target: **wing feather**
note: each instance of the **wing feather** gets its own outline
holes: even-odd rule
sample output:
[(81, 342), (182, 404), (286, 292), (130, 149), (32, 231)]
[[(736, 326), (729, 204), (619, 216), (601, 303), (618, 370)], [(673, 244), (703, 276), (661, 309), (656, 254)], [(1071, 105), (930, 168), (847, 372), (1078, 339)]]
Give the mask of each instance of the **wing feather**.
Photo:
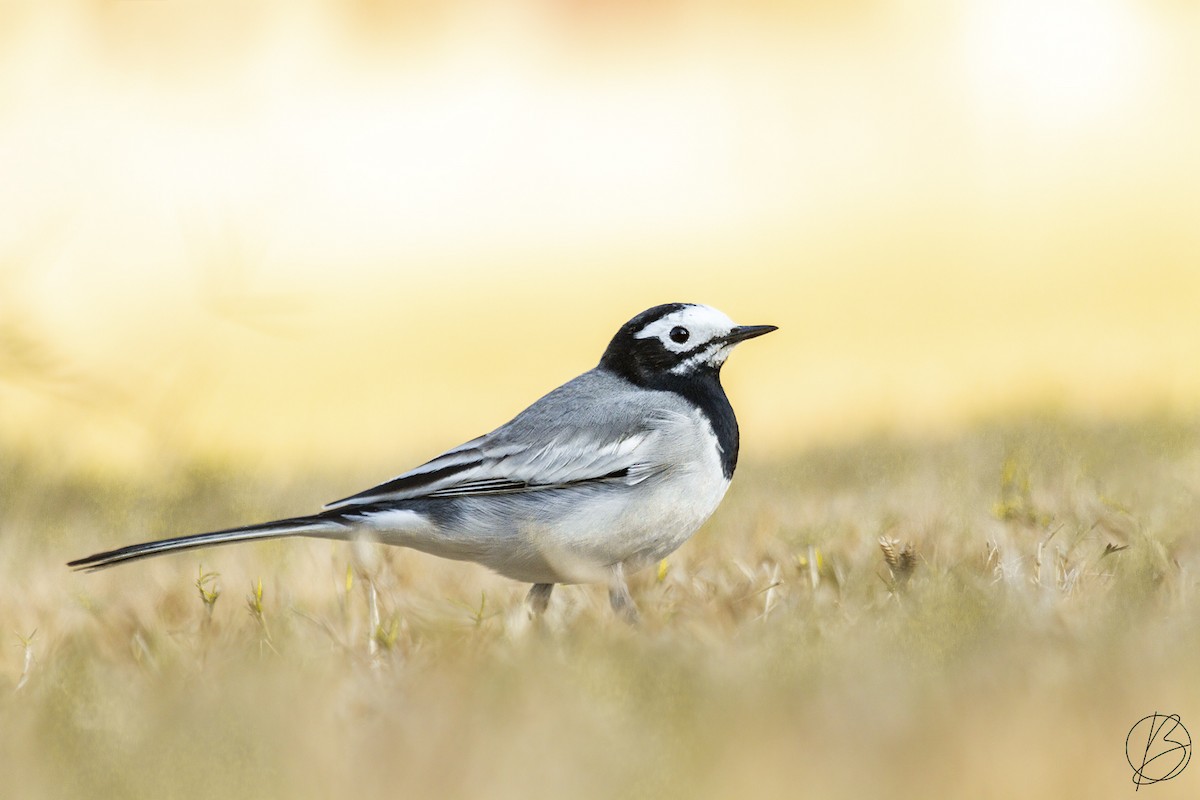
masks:
[(517, 448), (510, 445), (492, 448), (485, 442), (471, 450), (472, 459), (444, 461), (442, 456), (369, 490), (330, 504), (326, 508), (332, 508), (395, 500), (524, 492), (551, 489), (598, 481), (621, 481), (630, 485), (644, 480), (656, 471), (653, 456), (653, 443), (659, 434), (649, 431), (642, 431), (617, 441), (598, 446), (583, 436), (562, 437), (536, 446)]
[(659, 404), (647, 403), (646, 394), (614, 376), (595, 369), (553, 391), (505, 425), (488, 434), (472, 440), (378, 486), (327, 505), (329, 509), (388, 501), (540, 491), (603, 481), (635, 484), (667, 468), (664, 426), (664, 414), (680, 416), (679, 411), (664, 411), (661, 397)]

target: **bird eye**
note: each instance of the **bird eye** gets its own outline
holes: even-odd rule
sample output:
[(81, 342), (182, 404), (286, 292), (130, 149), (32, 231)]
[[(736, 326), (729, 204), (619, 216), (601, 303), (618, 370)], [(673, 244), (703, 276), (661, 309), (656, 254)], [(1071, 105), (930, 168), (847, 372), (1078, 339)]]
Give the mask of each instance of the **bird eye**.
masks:
[(681, 344), (686, 342), (690, 338), (690, 333), (687, 328), (680, 326), (676, 326), (670, 331), (669, 335), (672, 341)]

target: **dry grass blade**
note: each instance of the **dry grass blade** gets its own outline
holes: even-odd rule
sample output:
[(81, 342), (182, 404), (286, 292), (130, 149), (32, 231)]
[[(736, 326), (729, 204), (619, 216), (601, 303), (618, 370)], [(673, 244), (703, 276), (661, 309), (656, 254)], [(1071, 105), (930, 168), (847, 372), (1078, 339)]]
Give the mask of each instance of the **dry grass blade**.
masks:
[(917, 563), (917, 552), (913, 543), (903, 543), (896, 539), (884, 536), (879, 538), (878, 542), (883, 554), (885, 562), (891, 574), (890, 588), (894, 590), (904, 587), (911, 578)]
[(18, 681), (13, 692), (20, 692), (27, 684), (31, 674), (35, 659), (33, 648), (33, 640), (37, 633), (36, 629), (27, 636), (17, 635), (23, 649), (22, 670)]

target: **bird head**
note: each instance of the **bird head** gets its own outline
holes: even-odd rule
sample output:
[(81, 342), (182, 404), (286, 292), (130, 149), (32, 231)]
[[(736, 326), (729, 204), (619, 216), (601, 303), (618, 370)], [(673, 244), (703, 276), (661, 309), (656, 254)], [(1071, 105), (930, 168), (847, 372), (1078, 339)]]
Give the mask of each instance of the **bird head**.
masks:
[(600, 362), (602, 366), (642, 385), (653, 384), (662, 379), (681, 379), (708, 374), (716, 375), (732, 350), (738, 343), (776, 330), (776, 326), (766, 325), (742, 326), (736, 324), (725, 314), (712, 307), (698, 304), (674, 303), (656, 306), (640, 313), (622, 326), (610, 342)]

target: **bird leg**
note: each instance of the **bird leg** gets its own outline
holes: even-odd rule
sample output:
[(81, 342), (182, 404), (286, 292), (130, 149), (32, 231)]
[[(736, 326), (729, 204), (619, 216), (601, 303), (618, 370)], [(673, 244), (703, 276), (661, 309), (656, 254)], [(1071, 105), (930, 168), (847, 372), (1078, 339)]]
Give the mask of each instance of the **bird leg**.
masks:
[(640, 616), (637, 608), (627, 586), (624, 575), (623, 565), (619, 563), (612, 567), (609, 582), (609, 595), (610, 603), (615, 613), (629, 624), (637, 624)]
[(551, 594), (554, 588), (555, 584), (551, 583), (537, 583), (532, 586), (527, 596), (527, 602), (530, 608), (531, 616), (538, 618), (542, 616), (547, 609)]

